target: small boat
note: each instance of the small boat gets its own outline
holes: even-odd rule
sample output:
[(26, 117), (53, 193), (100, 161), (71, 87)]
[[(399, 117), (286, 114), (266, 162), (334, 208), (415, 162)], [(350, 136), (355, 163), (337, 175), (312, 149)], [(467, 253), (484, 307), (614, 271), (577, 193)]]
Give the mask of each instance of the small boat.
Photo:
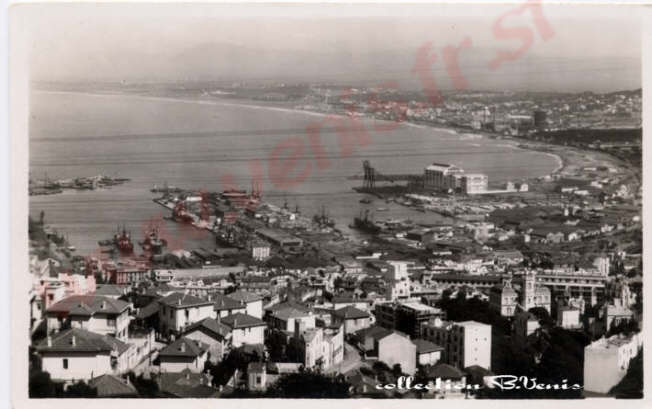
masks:
[(372, 203), (372, 200), (369, 198), (364, 198), (359, 201), (361, 203), (368, 204)]

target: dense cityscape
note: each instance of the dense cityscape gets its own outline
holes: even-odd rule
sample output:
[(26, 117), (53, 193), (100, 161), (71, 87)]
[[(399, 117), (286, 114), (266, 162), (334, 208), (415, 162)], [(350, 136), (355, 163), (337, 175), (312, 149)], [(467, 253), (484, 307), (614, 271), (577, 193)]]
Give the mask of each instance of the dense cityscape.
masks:
[[(465, 163), (424, 162), (422, 173), (388, 174), (381, 163), (364, 160), (356, 176), (361, 213), (345, 226), (330, 216), (326, 200), (321, 211), (309, 215), (287, 201), (281, 205), (270, 202), (255, 179), (245, 188), (225, 186), (221, 191), (195, 190), (163, 183), (146, 192), (166, 215), (133, 231), (119, 226), (113, 236), (98, 242), (94, 254), (80, 254), (44, 211), (30, 217), (30, 385), (30, 397), (250, 398), (255, 397), (316, 398), (432, 398), (437, 399), (642, 397), (642, 247), (641, 90), (606, 93), (447, 92), (435, 107), (420, 92), (319, 84), (205, 84), (193, 85), (112, 84), (114, 92), (142, 95), (233, 101), (329, 114), (352, 125), (367, 117), (390, 124), (411, 123), (512, 143), (520, 148), (554, 155), (560, 165), (547, 176), (509, 181), (491, 181), (486, 174), (465, 172)], [(117, 181), (101, 175), (94, 178), (30, 180), (30, 194), (59, 194), (65, 189), (100, 189)], [(379, 217), (390, 203), (440, 217), (433, 223)], [(188, 236), (210, 237), (213, 247), (188, 247)], [(173, 235), (164, 226), (171, 221), (182, 227)], [(526, 378), (518, 389), (508, 380)]]

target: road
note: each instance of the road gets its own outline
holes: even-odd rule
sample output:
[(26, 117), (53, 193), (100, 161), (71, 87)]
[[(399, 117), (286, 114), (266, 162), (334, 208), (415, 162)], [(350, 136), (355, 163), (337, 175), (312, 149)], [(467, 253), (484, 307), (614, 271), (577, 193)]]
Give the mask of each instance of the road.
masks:
[(345, 342), (344, 345), (344, 360), (340, 363), (329, 368), (326, 372), (331, 373), (344, 373), (356, 368), (360, 366), (362, 362), (359, 352), (356, 348), (349, 344)]

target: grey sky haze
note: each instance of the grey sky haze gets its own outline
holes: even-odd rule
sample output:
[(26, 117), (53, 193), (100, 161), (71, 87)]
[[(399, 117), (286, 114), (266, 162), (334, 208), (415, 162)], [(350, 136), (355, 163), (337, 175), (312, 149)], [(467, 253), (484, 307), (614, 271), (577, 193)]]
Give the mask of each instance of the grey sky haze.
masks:
[(460, 69), (473, 89), (493, 89), (570, 91), (631, 89), (640, 87), (641, 57), (640, 16), (630, 7), (570, 6), (543, 6), (543, 13), (554, 34), (545, 42), (537, 32), (531, 14), (527, 12), (504, 19), (504, 27), (529, 28), (534, 35), (532, 45), (522, 57), (490, 71), (488, 63), (500, 49), (516, 50), (520, 44), (520, 39), (497, 39), (491, 31), (495, 21), (518, 5), (486, 6), (473, 5), (368, 6), (352, 7), (341, 5), (303, 6), (258, 6), (254, 9), (239, 6), (115, 5), (29, 5), (12, 9), (14, 13), (31, 14), (25, 29), (28, 34), (31, 78), (37, 81), (204, 81), (270, 80), (374, 84), (392, 80), (405, 87), (416, 87), (418, 83), (413, 72), (417, 48), (430, 41), (438, 58), (432, 69), (443, 89), (451, 88), (441, 58), (441, 48), (448, 45), (457, 46), (468, 36), (474, 45), (460, 52)]

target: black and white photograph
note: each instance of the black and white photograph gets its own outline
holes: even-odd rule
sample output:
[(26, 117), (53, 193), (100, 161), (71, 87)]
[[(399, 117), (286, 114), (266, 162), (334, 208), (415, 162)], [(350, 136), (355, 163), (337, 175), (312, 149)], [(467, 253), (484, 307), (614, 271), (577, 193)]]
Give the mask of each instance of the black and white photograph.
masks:
[(9, 11), (12, 202), (11, 270), (12, 324), (12, 393), (25, 398), (18, 407), (65, 407), (77, 398), (90, 399), (141, 399), (140, 408), (150, 399), (201, 399), (201, 407), (230, 404), (213, 399), (277, 399), (269, 404), (284, 405), (283, 399), (362, 399), (372, 409), (379, 399), (440, 400), (479, 405), (476, 400), (574, 400), (643, 407), (643, 123), (645, 26), (651, 10), (641, 5), (562, 4), (525, 0), (496, 4), (397, 4), (43, 3), (13, 4)]

